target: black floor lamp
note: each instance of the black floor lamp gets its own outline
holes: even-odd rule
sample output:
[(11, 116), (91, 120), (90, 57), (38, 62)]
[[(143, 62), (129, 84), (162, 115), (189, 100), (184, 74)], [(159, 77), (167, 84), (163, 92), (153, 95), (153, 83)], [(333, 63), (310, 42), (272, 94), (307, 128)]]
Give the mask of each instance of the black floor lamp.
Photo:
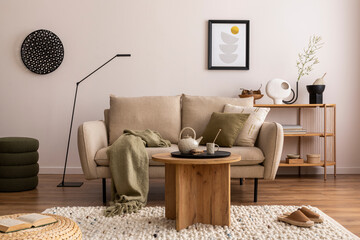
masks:
[(130, 54), (116, 54), (115, 56), (110, 59), (102, 65), (88, 75), (84, 78), (78, 82), (76, 84), (76, 88), (73, 106), (69, 133), (67, 147), (65, 160), (63, 176), (62, 177), (62, 182), (57, 185), (57, 187), (79, 187), (84, 183), (82, 182), (65, 182), (65, 177), (67, 162), (69, 149), (71, 136), (73, 120), (74, 116), (76, 102), (78, 89), (79, 84), (96, 72), (115, 58), (118, 57), (129, 57), (132, 55)]

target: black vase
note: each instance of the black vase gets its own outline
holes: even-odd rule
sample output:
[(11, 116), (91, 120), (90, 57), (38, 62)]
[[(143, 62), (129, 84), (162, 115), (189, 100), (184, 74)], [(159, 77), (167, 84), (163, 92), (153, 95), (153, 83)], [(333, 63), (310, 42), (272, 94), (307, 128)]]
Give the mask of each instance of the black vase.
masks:
[(323, 102), (323, 93), (325, 89), (325, 85), (307, 85), (306, 87), (309, 93), (309, 103), (312, 104), (322, 104)]

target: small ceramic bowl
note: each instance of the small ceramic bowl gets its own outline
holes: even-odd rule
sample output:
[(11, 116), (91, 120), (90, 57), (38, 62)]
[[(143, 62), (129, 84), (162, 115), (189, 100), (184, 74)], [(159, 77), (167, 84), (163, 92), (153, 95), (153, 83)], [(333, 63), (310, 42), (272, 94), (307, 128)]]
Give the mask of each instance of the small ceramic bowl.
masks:
[(300, 157), (300, 155), (298, 154), (287, 154), (287, 158), (292, 159), (299, 159)]

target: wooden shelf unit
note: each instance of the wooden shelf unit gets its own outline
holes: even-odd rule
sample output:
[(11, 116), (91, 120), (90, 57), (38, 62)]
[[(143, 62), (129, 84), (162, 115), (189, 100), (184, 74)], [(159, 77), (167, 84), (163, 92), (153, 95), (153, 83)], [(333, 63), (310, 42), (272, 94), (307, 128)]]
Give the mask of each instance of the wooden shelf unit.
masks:
[(321, 137), (328, 136), (334, 136), (334, 133), (320, 133), (312, 132), (308, 132), (306, 133), (285, 133), (284, 136), (287, 137), (298, 137), (313, 136), (317, 136)]
[(254, 104), (255, 107), (260, 107), (277, 108), (308, 108), (325, 107), (336, 107), (336, 104)]
[[(301, 167), (323, 167), (324, 171), (324, 180), (328, 179), (327, 178), (327, 166), (334, 166), (334, 177), (336, 177), (336, 104), (255, 104), (254, 107), (264, 107), (273, 108), (286, 109), (293, 108), (298, 109), (298, 118), (296, 124), (301, 125), (301, 119), (302, 109), (307, 108), (322, 108), (324, 113), (323, 114), (323, 131), (316, 132), (296, 133), (288, 133), (284, 134), (284, 137), (298, 137), (298, 151), (300, 155), (301, 149), (301, 138), (306, 137), (319, 137), (324, 139), (322, 146), (324, 153), (321, 157), (324, 159), (319, 163), (313, 163), (289, 164), (284, 161), (286, 160), (281, 160), (279, 167), (298, 167), (300, 176), (301, 172)], [(332, 161), (328, 160), (327, 147), (327, 143), (329, 137), (333, 139), (332, 153)], [(329, 108), (332, 108), (333, 110), (332, 118), (330, 120), (330, 124), (333, 124), (333, 131), (329, 132), (327, 129), (328, 125), (327, 112)]]
[[(300, 167), (305, 166), (303, 167), (310, 166), (319, 166), (324, 167), (324, 161), (322, 161), (319, 163), (308, 163), (294, 164), (290, 164), (286, 163), (283, 161), (281, 161), (279, 166), (282, 167)], [(336, 163), (333, 161), (327, 161), (326, 164), (328, 166), (334, 166)]]

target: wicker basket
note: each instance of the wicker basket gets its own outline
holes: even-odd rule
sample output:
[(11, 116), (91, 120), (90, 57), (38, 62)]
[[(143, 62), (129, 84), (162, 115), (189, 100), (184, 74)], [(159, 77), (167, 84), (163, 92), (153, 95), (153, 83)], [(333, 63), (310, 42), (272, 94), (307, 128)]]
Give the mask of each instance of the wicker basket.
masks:
[(309, 163), (316, 164), (321, 162), (320, 158), (320, 154), (307, 154), (307, 162)]

